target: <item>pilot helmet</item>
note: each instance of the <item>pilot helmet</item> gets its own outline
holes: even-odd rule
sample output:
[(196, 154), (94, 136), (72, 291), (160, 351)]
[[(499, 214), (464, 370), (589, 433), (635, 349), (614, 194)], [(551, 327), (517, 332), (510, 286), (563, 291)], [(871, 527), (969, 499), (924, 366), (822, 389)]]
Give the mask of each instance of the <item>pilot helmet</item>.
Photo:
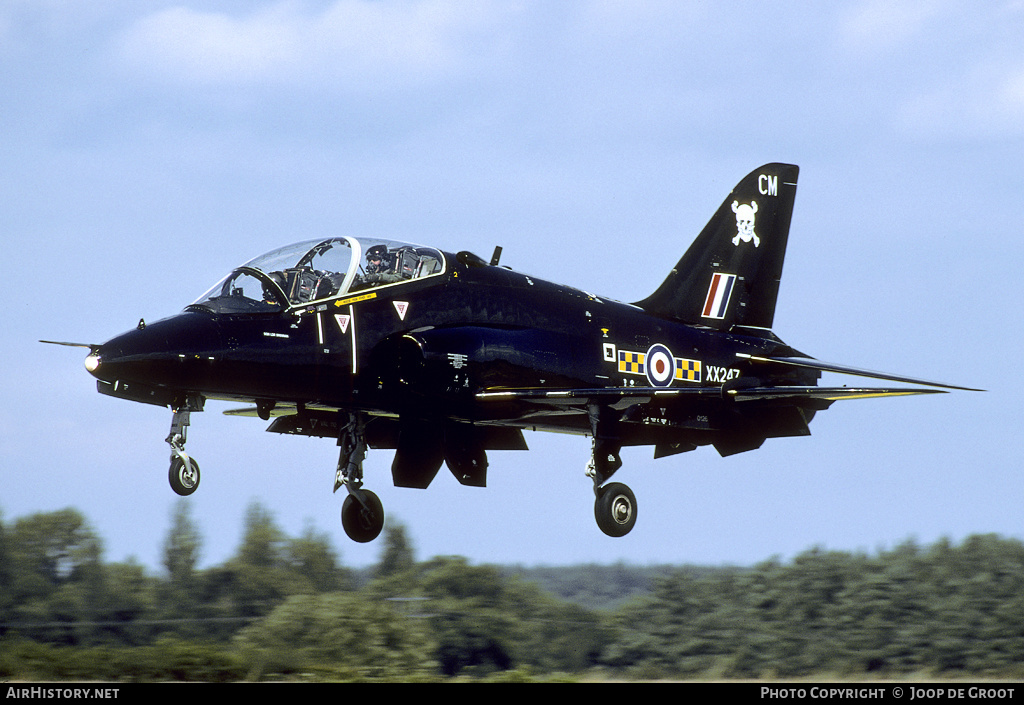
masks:
[(376, 245), (368, 249), (366, 256), (367, 263), (371, 271), (378, 271), (383, 268), (384, 256), (387, 252), (387, 245)]

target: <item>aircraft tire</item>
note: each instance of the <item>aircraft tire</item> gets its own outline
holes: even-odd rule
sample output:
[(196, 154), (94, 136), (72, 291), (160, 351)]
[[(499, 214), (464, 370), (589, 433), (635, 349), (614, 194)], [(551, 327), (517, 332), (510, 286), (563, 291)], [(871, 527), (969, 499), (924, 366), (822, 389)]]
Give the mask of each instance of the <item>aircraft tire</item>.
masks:
[(199, 465), (194, 458), (189, 458), (192, 472), (188, 472), (184, 461), (179, 457), (174, 457), (171, 462), (168, 475), (170, 486), (175, 493), (181, 496), (188, 496), (195, 492), (198, 487), (200, 480), (200, 470)]
[(363, 502), (359, 501), (353, 494), (349, 494), (344, 501), (341, 512), (341, 517), (343, 528), (346, 534), (352, 540), (359, 543), (367, 543), (377, 538), (383, 529), (385, 516), (382, 503), (375, 493), (368, 490), (358, 490)]
[(621, 483), (611, 483), (599, 489), (599, 494), (595, 502), (595, 518), (600, 529), (607, 535), (613, 537), (620, 537), (629, 533), (635, 524), (637, 516), (637, 505), (635, 497), (629, 487)]

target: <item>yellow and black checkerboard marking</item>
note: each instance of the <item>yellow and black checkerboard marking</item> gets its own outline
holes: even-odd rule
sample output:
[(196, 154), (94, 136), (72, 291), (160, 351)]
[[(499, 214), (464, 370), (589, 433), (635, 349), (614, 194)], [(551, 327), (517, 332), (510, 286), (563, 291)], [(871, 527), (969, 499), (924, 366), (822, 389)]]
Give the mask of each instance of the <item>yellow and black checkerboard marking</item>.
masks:
[(694, 360), (675, 358), (676, 365), (675, 378), (678, 380), (700, 383), (702, 379), (701, 372), (701, 362), (698, 360)]
[[(618, 371), (624, 373), (645, 376), (646, 372), (646, 353), (618, 350)], [(674, 358), (675, 368), (674, 380), (698, 383), (702, 383), (702, 362), (697, 360)]]
[(618, 358), (618, 371), (627, 373), (645, 375), (645, 363), (646, 353), (624, 351), (620, 350)]

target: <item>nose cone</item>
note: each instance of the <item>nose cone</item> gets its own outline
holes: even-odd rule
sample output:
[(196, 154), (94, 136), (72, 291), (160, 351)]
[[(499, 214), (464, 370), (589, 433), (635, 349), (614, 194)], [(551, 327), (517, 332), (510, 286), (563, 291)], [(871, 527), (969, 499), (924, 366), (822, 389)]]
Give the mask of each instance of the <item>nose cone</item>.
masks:
[(101, 362), (101, 358), (97, 351), (93, 350), (86, 358), (84, 363), (87, 370), (91, 373), (95, 375), (99, 368)]
[(86, 357), (85, 364), (87, 370), (98, 379), (109, 382), (121, 381), (188, 389), (198, 382), (196, 378), (205, 375), (220, 346), (220, 334), (214, 317), (205, 313), (187, 312), (146, 325), (141, 325), (104, 343)]

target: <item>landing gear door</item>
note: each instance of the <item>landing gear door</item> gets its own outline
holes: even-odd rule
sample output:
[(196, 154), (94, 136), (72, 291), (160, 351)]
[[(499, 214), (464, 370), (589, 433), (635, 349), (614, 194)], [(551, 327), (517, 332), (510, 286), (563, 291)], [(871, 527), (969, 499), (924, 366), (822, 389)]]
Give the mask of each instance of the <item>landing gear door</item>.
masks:
[(348, 400), (351, 396), (354, 375), (357, 367), (355, 339), (356, 331), (356, 323), (352, 305), (339, 308), (332, 306), (320, 306), (315, 313), (315, 321), (317, 341), (316, 351), (318, 378), (318, 389), (321, 399), (326, 402), (334, 402)]

